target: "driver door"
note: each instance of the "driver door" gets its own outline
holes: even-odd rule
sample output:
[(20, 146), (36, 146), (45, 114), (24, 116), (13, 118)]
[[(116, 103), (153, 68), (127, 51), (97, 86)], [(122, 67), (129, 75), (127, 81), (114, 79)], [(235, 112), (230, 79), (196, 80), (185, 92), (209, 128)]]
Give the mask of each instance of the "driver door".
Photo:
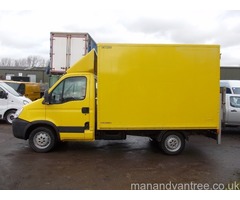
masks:
[(59, 130), (61, 140), (83, 140), (85, 137), (85, 133), (89, 128), (90, 117), (89, 114), (90, 98), (89, 89), (87, 86), (89, 80), (87, 76), (76, 76), (72, 77), (68, 77), (63, 80), (54, 88), (50, 94), (50, 104), (46, 106), (46, 120), (53, 122)]

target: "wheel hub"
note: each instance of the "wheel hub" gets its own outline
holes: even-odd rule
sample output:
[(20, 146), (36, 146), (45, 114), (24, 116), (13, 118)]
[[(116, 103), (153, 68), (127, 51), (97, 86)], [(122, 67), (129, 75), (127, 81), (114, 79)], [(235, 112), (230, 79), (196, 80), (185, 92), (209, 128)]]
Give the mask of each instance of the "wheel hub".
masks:
[(168, 150), (172, 152), (178, 151), (181, 146), (181, 142), (180, 138), (174, 135), (173, 136), (169, 136), (167, 137), (165, 142), (165, 146), (167, 149)]
[(48, 147), (51, 141), (51, 139), (47, 133), (43, 132), (38, 132), (40, 133), (36, 134), (33, 140), (34, 143), (36, 147), (40, 148), (41, 149)]

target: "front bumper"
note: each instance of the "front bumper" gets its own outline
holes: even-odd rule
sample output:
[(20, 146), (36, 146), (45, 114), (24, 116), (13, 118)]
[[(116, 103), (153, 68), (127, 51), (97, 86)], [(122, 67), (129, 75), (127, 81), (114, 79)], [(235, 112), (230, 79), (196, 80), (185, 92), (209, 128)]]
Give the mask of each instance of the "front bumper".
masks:
[(27, 121), (23, 120), (19, 118), (17, 118), (13, 120), (12, 127), (13, 135), (17, 138), (22, 139), (26, 139), (24, 140), (28, 139), (27, 131), (27, 127), (28, 127), (30, 123)]

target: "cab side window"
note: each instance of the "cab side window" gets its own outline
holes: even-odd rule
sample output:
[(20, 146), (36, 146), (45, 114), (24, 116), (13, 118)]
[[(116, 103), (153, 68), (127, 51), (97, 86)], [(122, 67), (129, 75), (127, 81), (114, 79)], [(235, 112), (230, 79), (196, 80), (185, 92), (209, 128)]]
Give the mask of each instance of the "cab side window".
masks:
[(26, 94), (25, 93), (25, 84), (20, 84), (17, 90), (17, 92), (21, 94), (22, 95)]
[(64, 80), (52, 91), (50, 101), (51, 104), (58, 104), (67, 102), (72, 101), (81, 100), (85, 99), (86, 93), (86, 77), (72, 77)]
[(62, 103), (62, 97), (63, 87), (64, 81), (62, 81), (52, 92), (51, 94), (50, 101), (51, 104), (55, 104)]
[(232, 93), (230, 88), (226, 88), (226, 92), (227, 94), (231, 94)]
[(230, 104), (231, 106), (236, 108), (240, 108), (240, 97), (231, 96), (230, 99)]
[(220, 87), (221, 91), (222, 90), (225, 88), (226, 88), (226, 94), (231, 94), (232, 93), (230, 88), (225, 87)]

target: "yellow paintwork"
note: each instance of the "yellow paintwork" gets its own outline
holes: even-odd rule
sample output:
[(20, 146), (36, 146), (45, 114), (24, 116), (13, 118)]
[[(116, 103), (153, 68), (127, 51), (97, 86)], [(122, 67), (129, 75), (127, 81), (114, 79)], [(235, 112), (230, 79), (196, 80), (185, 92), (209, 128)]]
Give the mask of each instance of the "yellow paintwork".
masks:
[(92, 49), (88, 54), (83, 57), (67, 70), (67, 73), (75, 73), (88, 72), (97, 74), (96, 73), (97, 67), (96, 58), (96, 54), (94, 49)]
[[(73, 73), (65, 75), (54, 84), (52, 88), (49, 89), (49, 93), (62, 81), (67, 78), (77, 76), (83, 76), (87, 77), (87, 82), (86, 99), (79, 101), (70, 101), (65, 103), (59, 104), (51, 104), (47, 105), (43, 103), (43, 98), (29, 104), (25, 106), (23, 110), (18, 117), (25, 120), (29, 122), (33, 122), (40, 121), (50, 122), (57, 127), (75, 127), (84, 126), (84, 122), (89, 122), (89, 130), (85, 130), (84, 133), (59, 132), (60, 138), (62, 140), (82, 140), (91, 141), (95, 139), (95, 88), (94, 75), (89, 73)], [(81, 109), (83, 107), (89, 107), (89, 114), (82, 114)]]
[[(85, 130), (83, 135), (81, 132), (80, 134), (68, 132), (60, 133), (60, 140), (85, 140), (89, 141), (94, 140), (95, 136), (95, 94), (94, 89), (95, 85), (94, 80), (94, 75), (89, 73), (69, 73), (62, 77), (59, 82), (69, 77), (78, 76), (87, 76), (87, 83), (86, 98), (81, 101), (71, 101), (61, 104), (54, 104), (46, 106), (46, 120), (51, 122), (58, 126), (70, 127), (74, 127), (83, 126), (86, 121), (90, 122), (90, 126), (89, 130)], [(90, 107), (90, 114), (82, 114), (81, 109), (83, 107)], [(50, 91), (52, 91), (52, 87), (51, 89)]]
[[(220, 47), (217, 45), (179, 45), (111, 44), (98, 44), (98, 67), (96, 70), (96, 53), (92, 51), (70, 68), (65, 75), (49, 89), (49, 95), (57, 85), (62, 81), (67, 78), (75, 76), (85, 76), (87, 79), (86, 99), (79, 101), (71, 101), (60, 104), (53, 104), (47, 105), (42, 103), (43, 99), (38, 100), (30, 104), (25, 106), (19, 117), (29, 122), (45, 121), (54, 124), (57, 128), (66, 127), (83, 127), (85, 122), (89, 122), (89, 130), (85, 130), (84, 133), (60, 132), (60, 140), (84, 140), (90, 141), (95, 139), (95, 118), (97, 115), (97, 130), (153, 130), (157, 129), (162, 130), (215, 129), (219, 129), (219, 114), (220, 110), (219, 93), (220, 65)], [(95, 109), (95, 75), (97, 71), (97, 103)], [(89, 113), (85, 114), (81, 112), (81, 107), (89, 107)]]
[(220, 47), (217, 45), (156, 45), (114, 44), (98, 44), (98, 51), (98, 117), (97, 128), (102, 130), (106, 129), (136, 129), (140, 130), (151, 129), (181, 129), (219, 129), (219, 90), (220, 68)]
[(45, 106), (47, 105), (42, 104), (43, 100), (43, 98), (42, 98), (25, 105), (24, 105), (23, 109), (18, 118), (20, 118), (26, 121), (31, 122), (32, 122), (40, 120), (45, 120)]

